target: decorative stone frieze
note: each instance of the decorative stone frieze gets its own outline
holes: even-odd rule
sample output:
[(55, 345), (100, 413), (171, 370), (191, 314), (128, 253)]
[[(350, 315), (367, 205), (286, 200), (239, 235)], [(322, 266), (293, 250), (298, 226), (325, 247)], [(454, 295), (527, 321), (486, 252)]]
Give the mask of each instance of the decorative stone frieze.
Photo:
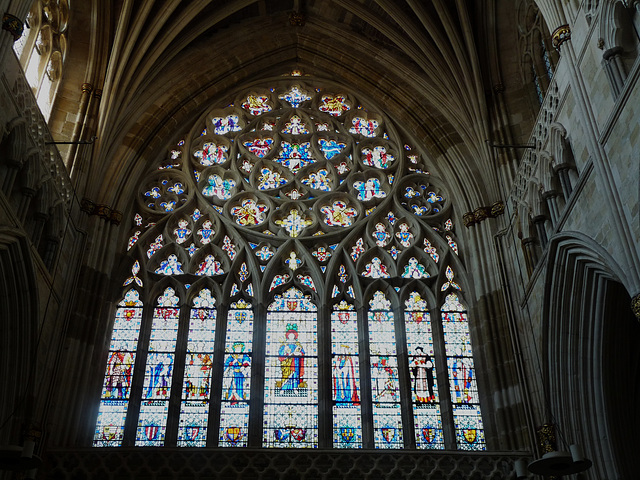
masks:
[(81, 210), (89, 215), (96, 215), (103, 219), (111, 222), (112, 224), (119, 225), (122, 219), (122, 213), (119, 211), (113, 209), (109, 206), (105, 204), (97, 204), (86, 198), (83, 198), (81, 202)]
[(475, 209), (474, 211), (465, 213), (463, 216), (463, 221), (466, 227), (469, 227), (476, 224), (480, 223), (488, 218), (495, 218), (503, 214), (505, 209), (504, 202), (499, 201), (489, 206), (483, 206)]

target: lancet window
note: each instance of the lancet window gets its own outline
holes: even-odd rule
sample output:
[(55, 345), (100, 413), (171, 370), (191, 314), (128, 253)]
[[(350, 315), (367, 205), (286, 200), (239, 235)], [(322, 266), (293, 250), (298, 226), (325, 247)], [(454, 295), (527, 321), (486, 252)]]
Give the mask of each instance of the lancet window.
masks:
[(192, 129), (176, 140), (141, 184), (125, 246), (131, 270), (117, 303), (93, 445), (206, 447), (440, 449), (485, 450), (485, 440), (467, 309), (464, 302), (464, 250), (457, 240), (454, 205), (442, 181), (430, 174), (427, 159), (385, 115), (342, 88), (311, 85), (311, 78), (292, 75), (275, 80), (267, 87), (242, 91), (196, 121)]

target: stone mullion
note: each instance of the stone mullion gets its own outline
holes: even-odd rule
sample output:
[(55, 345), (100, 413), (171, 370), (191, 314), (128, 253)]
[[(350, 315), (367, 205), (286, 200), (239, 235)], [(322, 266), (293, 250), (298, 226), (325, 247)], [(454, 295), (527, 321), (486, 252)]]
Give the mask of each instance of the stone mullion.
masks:
[(440, 402), (441, 416), (445, 449), (454, 451), (457, 447), (453, 417), (453, 411), (451, 399), (446, 350), (444, 338), (444, 331), (442, 321), (440, 308), (437, 304), (430, 312), (431, 325), (433, 334), (434, 351), (434, 355), (436, 367), (436, 377)]
[(394, 312), (397, 356), (401, 406), (402, 421), (403, 425), (403, 439), (405, 448), (414, 449), (416, 448), (415, 424), (413, 416), (413, 411), (410, 374), (409, 370), (407, 346), (404, 310), (399, 303)]
[(248, 447), (262, 447), (263, 429), (264, 401), (265, 381), (266, 324), (267, 307), (260, 303), (254, 306), (253, 342), (250, 395), (249, 432)]
[(333, 444), (333, 427), (332, 376), (331, 329), (331, 308), (328, 304), (323, 304), (318, 306), (317, 317), (317, 327), (318, 336), (317, 340), (318, 390), (318, 448), (331, 448)]
[[(207, 424), (207, 446), (219, 446), (220, 417), (222, 403), (221, 396), (222, 398), (225, 353), (227, 324), (229, 304), (222, 305), (219, 300), (216, 313), (214, 349), (213, 356), (213, 365), (211, 371), (209, 403), (209, 416)], [(253, 393), (254, 383), (250, 381), (249, 390), (249, 396), (253, 399)], [(251, 368), (253, 373), (254, 353), (251, 354)]]
[(360, 365), (360, 389), (361, 409), (362, 431), (362, 447), (365, 449), (374, 449), (374, 443), (373, 416), (371, 381), (371, 365), (369, 344), (368, 311), (364, 303), (358, 311), (358, 334)]

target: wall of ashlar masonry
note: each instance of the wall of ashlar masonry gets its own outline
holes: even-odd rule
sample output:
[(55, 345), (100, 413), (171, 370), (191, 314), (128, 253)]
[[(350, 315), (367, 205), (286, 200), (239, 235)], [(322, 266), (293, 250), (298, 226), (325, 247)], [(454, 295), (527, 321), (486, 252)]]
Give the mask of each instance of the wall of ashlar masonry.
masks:
[[(604, 381), (615, 373), (605, 370), (602, 352), (617, 348), (623, 351), (639, 341), (637, 327), (627, 343), (612, 346), (607, 344), (614, 315), (619, 321), (633, 319), (630, 299), (639, 293), (637, 261), (640, 243), (639, 207), (640, 151), (640, 61), (636, 60), (617, 96), (604, 70), (603, 53), (609, 46), (602, 43), (605, 1), (585, 12), (585, 1), (568, 16), (572, 39), (561, 46), (561, 59), (528, 143), (536, 146), (523, 154), (511, 192), (499, 242), (505, 267), (505, 294), (513, 312), (517, 354), (522, 356), (521, 370), (531, 405), (533, 427), (551, 420), (561, 425), (567, 443), (579, 442), (595, 463), (585, 478), (629, 478), (623, 461), (616, 457), (614, 445), (625, 444), (625, 434), (615, 427), (618, 414), (614, 403), (606, 398), (611, 385)], [(562, 161), (557, 135), (551, 135), (554, 124), (560, 125), (573, 156), (572, 189), (570, 194), (559, 189), (557, 167)], [(617, 306), (605, 303), (611, 289), (619, 292), (625, 303)], [(531, 224), (537, 215), (544, 215), (544, 239)], [(550, 188), (555, 188), (555, 216), (544, 197)], [(548, 20), (551, 31), (559, 26)], [(596, 393), (584, 394), (591, 387)], [(625, 369), (622, 362), (615, 369)]]
[(48, 434), (48, 417), (50, 412), (49, 393), (55, 388), (59, 355), (62, 350), (74, 281), (82, 256), (85, 237), (81, 227), (83, 215), (75, 198), (68, 174), (56, 147), (49, 144), (52, 138), (11, 47), (13, 43), (4, 41), (9, 34), (3, 30), (0, 34), (2, 66), (0, 70), (0, 238), (0, 330), (2, 338), (2, 355), (0, 365), (0, 390), (4, 399), (0, 405), (3, 444), (21, 445), (26, 431), (33, 428), (44, 437)]

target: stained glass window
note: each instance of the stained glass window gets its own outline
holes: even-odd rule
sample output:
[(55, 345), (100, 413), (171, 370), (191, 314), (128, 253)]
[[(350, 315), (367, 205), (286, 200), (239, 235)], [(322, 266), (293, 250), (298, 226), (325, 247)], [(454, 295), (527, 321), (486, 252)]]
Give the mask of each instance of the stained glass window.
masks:
[[(116, 309), (93, 444), (97, 446), (141, 445), (173, 447), (387, 449), (444, 449), (446, 445), (462, 450), (482, 450), (485, 444), (477, 380), (472, 357), (467, 312), (458, 299), (465, 293), (463, 244), (458, 245), (454, 205), (441, 181), (432, 181), (424, 154), (403, 137), (384, 114), (345, 91), (329, 92), (287, 76), (267, 88), (242, 92), (229, 104), (208, 111), (150, 167), (148, 178), (140, 183), (128, 231), (122, 233), (122, 248), (132, 269), (124, 278), (125, 297)], [(447, 298), (441, 311), (426, 298)], [(142, 294), (150, 295), (152, 304), (143, 315)], [(441, 313), (442, 328), (432, 315)]]
[(268, 309), (266, 330), (267, 334), (265, 368), (264, 417), (263, 442), (264, 446), (291, 448), (317, 447), (318, 425), (317, 331), (316, 314), (316, 306), (299, 290), (292, 288), (277, 296)]
[(457, 294), (451, 293), (447, 297), (441, 309), (447, 360), (447, 366), (450, 386), (457, 445), (461, 450), (485, 450), (485, 445), (484, 431), (480, 409), (476, 375), (471, 347), (471, 343), (466, 310), (459, 300)]
[(382, 291), (377, 291), (371, 300), (368, 315), (372, 397), (373, 407), (375, 448), (404, 448), (403, 439), (396, 341), (394, 315), (391, 309), (391, 303)]
[(357, 313), (352, 305), (343, 300), (334, 306), (331, 317), (332, 381), (333, 419), (333, 445), (337, 448), (362, 448), (362, 428), (360, 390), (358, 328)]
[(139, 298), (139, 292), (131, 288), (120, 303), (116, 312), (104, 379), (97, 424), (93, 442), (95, 446), (119, 446), (123, 440), (125, 421), (129, 404), (132, 382), (133, 369), (135, 365), (137, 347), (142, 315), (143, 305)]
[(168, 287), (158, 299), (158, 305), (154, 310), (151, 334), (146, 362), (146, 366), (136, 438), (136, 446), (160, 446), (164, 444), (173, 370), (177, 337), (179, 313), (178, 304), (179, 300), (172, 288)]
[(433, 339), (433, 333), (427, 303), (418, 292), (412, 292), (405, 302), (405, 322), (408, 358), (411, 380), (411, 395), (417, 448), (428, 449), (444, 449), (444, 441), (436, 372), (436, 363)]
[(249, 410), (253, 328), (253, 312), (251, 304), (243, 300), (239, 300), (231, 304), (227, 317), (227, 329), (226, 333), (222, 392), (220, 422), (219, 445), (232, 447), (247, 446), (249, 422)]
[(216, 320), (215, 300), (209, 289), (204, 289), (193, 299), (193, 307), (190, 311), (189, 328), (182, 393), (182, 397), (177, 446), (206, 446), (207, 432), (209, 409), (209, 403), (211, 396), (211, 374), (213, 363)]

